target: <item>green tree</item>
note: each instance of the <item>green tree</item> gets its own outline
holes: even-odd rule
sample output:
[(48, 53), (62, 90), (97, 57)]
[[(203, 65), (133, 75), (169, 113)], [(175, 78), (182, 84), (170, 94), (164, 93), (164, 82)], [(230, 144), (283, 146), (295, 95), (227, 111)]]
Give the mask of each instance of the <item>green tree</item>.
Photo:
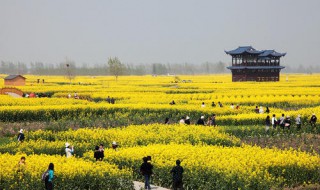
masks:
[(108, 61), (108, 69), (110, 74), (115, 76), (116, 82), (118, 78), (118, 76), (119, 76), (124, 74), (125, 68), (125, 67), (120, 61), (117, 57), (113, 57), (115, 58), (109, 58)]

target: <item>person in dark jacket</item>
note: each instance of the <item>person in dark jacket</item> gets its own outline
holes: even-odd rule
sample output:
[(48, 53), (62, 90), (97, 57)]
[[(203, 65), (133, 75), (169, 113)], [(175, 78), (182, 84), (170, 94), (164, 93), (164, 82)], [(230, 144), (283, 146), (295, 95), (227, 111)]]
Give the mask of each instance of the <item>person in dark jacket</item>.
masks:
[(199, 125), (205, 125), (204, 116), (201, 116), (197, 122), (196, 124)]
[(174, 167), (173, 168), (170, 172), (172, 174), (173, 180), (173, 189), (175, 190), (184, 188), (183, 187), (183, 180), (182, 182), (183, 175), (183, 171), (184, 173), (183, 167), (180, 166), (181, 161), (179, 160), (176, 161), (176, 166)]
[(153, 170), (153, 166), (149, 161), (148, 163), (148, 158), (146, 157), (143, 158), (143, 163), (140, 167), (140, 173), (144, 176), (145, 180), (145, 189), (149, 189), (149, 190), (151, 189), (150, 182), (150, 178), (153, 173), (152, 170)]
[(315, 114), (316, 113), (313, 113), (311, 118), (310, 119), (310, 123), (313, 128), (316, 126), (317, 118)]
[(259, 113), (259, 109), (258, 106), (256, 106), (255, 111), (257, 113)]
[(266, 108), (266, 113), (269, 114), (270, 112), (268, 105)]
[(186, 125), (190, 125), (190, 117), (188, 116), (186, 116), (185, 123)]
[(266, 118), (265, 123), (266, 127), (265, 125), (266, 129), (265, 127), (266, 132), (270, 130), (269, 129), (271, 124), (271, 122), (269, 114)]
[(96, 160), (97, 162), (100, 158), (100, 155), (99, 146), (95, 146), (94, 157)]
[(167, 116), (165, 119), (165, 124), (169, 124), (169, 118)]
[(290, 131), (291, 124), (290, 115), (289, 117), (288, 115), (284, 121), (286, 129), (287, 127)]
[(23, 133), (23, 129), (20, 129), (19, 133), (17, 138), (18, 142), (23, 142), (25, 138), (24, 134)]

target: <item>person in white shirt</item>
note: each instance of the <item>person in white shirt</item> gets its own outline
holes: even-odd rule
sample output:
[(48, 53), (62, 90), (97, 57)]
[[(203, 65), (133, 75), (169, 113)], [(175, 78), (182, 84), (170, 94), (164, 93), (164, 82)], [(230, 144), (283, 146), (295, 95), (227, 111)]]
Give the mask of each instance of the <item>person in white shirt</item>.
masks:
[(205, 107), (205, 103), (203, 102), (202, 101), (201, 107), (204, 108)]
[(230, 107), (232, 109), (234, 109), (234, 104), (232, 103)]
[(259, 113), (262, 114), (264, 113), (263, 107), (261, 106), (260, 105)]
[(296, 121), (297, 129), (298, 130), (302, 129), (301, 128), (301, 115), (299, 114), (295, 120)]
[(68, 158), (72, 157), (72, 155), (74, 151), (74, 147), (72, 145), (70, 149), (70, 145), (67, 141), (67, 143), (65, 143), (66, 150), (65, 148), (66, 155), (67, 159)]
[(271, 121), (271, 123), (274, 129), (276, 129), (277, 121), (275, 114), (274, 113)]
[(183, 125), (185, 124), (185, 120), (183, 116), (179, 122), (182, 126)]

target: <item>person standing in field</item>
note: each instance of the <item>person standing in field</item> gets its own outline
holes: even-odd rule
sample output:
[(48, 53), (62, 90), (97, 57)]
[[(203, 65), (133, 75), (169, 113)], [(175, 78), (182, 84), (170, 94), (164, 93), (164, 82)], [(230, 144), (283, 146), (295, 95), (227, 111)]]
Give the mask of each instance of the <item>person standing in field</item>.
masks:
[(265, 123), (265, 128), (266, 132), (268, 132), (271, 124), (270, 118), (269, 114), (266, 118)]
[(204, 116), (201, 116), (197, 122), (196, 124), (199, 125), (205, 125)]
[(285, 125), (285, 118), (283, 113), (279, 120), (279, 124), (282, 129), (284, 129)]
[(169, 124), (169, 118), (167, 116), (165, 119), (165, 123), (164, 121), (165, 124)]
[(65, 143), (66, 150), (65, 148), (66, 155), (67, 159), (68, 158), (72, 157), (72, 155), (74, 152), (74, 148), (72, 145), (71, 148), (69, 143)]
[(219, 107), (223, 107), (222, 103), (219, 101), (218, 103)]
[(184, 173), (183, 167), (180, 166), (181, 162), (182, 161), (178, 160), (176, 162), (176, 166), (172, 168), (173, 169), (169, 172), (172, 174), (173, 182), (173, 189), (175, 190), (184, 188), (183, 187), (183, 180), (182, 182), (183, 175), (183, 171)]
[(212, 102), (211, 106), (213, 107), (217, 107), (216, 106), (215, 102)]
[(201, 107), (201, 108), (205, 108), (206, 106), (204, 102), (202, 102)]
[(140, 167), (140, 172), (142, 176), (143, 174), (145, 181), (145, 189), (151, 190), (150, 182), (150, 178), (153, 173), (152, 170), (153, 170), (153, 166), (149, 161), (148, 163), (148, 158), (146, 157), (143, 158), (143, 163)]
[(46, 177), (47, 179), (45, 181), (45, 189), (48, 190), (53, 190), (54, 184), (53, 186), (54, 172), (54, 164), (52, 163), (50, 163), (48, 169), (48, 176)]
[(276, 129), (277, 121), (275, 114), (274, 113), (271, 121), (271, 122), (273, 129)]
[(186, 115), (185, 124), (190, 125), (191, 124), (190, 119), (190, 118), (191, 117), (187, 116)]
[(234, 109), (234, 104), (232, 103), (230, 107), (232, 109)]
[(113, 150), (117, 151), (118, 145), (116, 141), (114, 141), (113, 140), (112, 145)]
[(259, 109), (258, 106), (256, 106), (255, 111), (257, 113), (259, 113)]
[(316, 126), (317, 118), (315, 114), (316, 113), (313, 113), (310, 119), (310, 123), (313, 128), (317, 127)]
[(264, 113), (263, 107), (261, 106), (260, 105), (259, 113), (262, 114)]
[(301, 128), (301, 115), (299, 114), (296, 118), (295, 120), (298, 132)]
[(209, 126), (214, 126), (215, 128), (216, 124), (216, 115), (214, 114), (210, 117), (209, 118), (207, 124)]
[(110, 97), (109, 95), (106, 99), (106, 100), (110, 105), (111, 101)]
[(99, 157), (100, 161), (102, 161), (104, 157), (104, 148), (103, 144), (100, 144), (99, 147)]
[(99, 146), (95, 146), (94, 157), (96, 160), (97, 161), (98, 161), (100, 157)]
[(237, 111), (239, 108), (240, 110), (240, 107), (238, 103), (236, 106)]
[(290, 116), (287, 116), (285, 120), (284, 119), (285, 127), (289, 129), (287, 130), (290, 130), (291, 124)]
[(266, 113), (269, 114), (270, 112), (268, 105), (266, 108)]
[(20, 141), (22, 143), (24, 141), (25, 137), (23, 131), (23, 129), (20, 129), (17, 139), (19, 143)]

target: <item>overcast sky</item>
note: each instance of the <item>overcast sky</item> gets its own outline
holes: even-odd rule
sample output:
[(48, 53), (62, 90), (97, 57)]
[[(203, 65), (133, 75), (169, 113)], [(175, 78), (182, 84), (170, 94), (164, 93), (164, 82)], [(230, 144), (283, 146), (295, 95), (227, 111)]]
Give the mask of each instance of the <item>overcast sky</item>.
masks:
[(320, 0), (269, 0), (265, 1), (259, 0), (147, 0), (47, 0), (0, 0), (0, 60), (29, 62), (34, 61), (40, 61), (48, 63), (58, 63), (64, 61), (66, 56), (80, 64), (85, 63), (91, 64), (107, 62), (107, 58), (111, 56), (118, 56), (123, 63), (152, 63), (156, 62), (167, 63), (191, 63), (216, 62), (221, 61), (230, 62), (232, 58), (225, 54), (223, 50), (230, 50), (242, 45), (251, 45), (257, 49), (274, 49), (280, 52), (288, 52), (281, 62), (286, 65), (295, 65), (304, 64), (313, 65), (320, 64)]

